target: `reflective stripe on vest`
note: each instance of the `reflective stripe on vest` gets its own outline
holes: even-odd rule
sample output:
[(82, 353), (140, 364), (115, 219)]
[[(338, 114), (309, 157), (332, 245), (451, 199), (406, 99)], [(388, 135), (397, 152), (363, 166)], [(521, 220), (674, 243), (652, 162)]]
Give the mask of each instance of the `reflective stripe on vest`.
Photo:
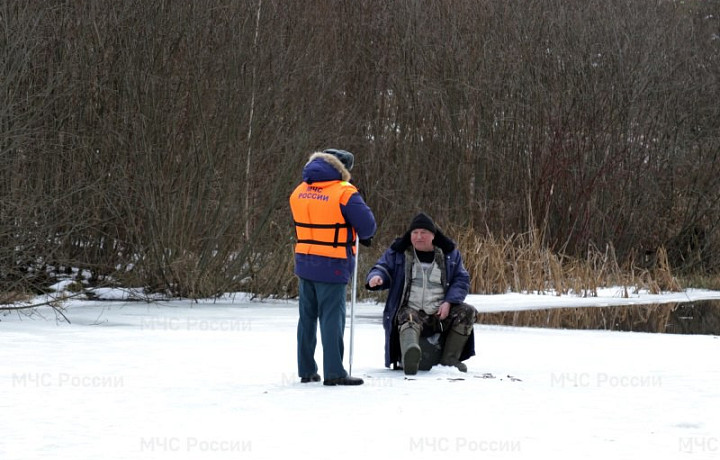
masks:
[(334, 258), (347, 258), (347, 248), (351, 247), (354, 254), (355, 232), (345, 220), (340, 210), (340, 205), (347, 204), (350, 196), (358, 190), (351, 183), (338, 181), (331, 181), (311, 184), (303, 183), (298, 186), (290, 197), (290, 203), (293, 215), (297, 239), (295, 249), (296, 253), (317, 255)]

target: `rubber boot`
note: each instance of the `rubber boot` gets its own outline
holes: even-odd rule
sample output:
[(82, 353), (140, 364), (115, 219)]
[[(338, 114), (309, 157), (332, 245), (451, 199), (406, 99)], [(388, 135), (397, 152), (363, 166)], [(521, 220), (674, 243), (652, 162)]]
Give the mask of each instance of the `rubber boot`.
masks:
[(405, 375), (415, 375), (417, 372), (421, 356), (421, 349), (419, 345), (419, 335), (417, 331), (411, 328), (406, 328), (400, 332), (400, 344), (402, 360), (402, 363)]
[(442, 357), (440, 363), (446, 366), (454, 366), (462, 372), (467, 372), (467, 366), (460, 361), (459, 358), (469, 337), (469, 336), (462, 335), (452, 329), (448, 334), (445, 343)]

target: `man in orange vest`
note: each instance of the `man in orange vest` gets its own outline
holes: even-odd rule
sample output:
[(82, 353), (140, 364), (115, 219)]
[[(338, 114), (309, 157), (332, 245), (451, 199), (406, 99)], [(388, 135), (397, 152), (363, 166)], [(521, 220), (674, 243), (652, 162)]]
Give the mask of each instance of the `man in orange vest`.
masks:
[(329, 149), (313, 153), (303, 170), (303, 181), (289, 197), (297, 238), (295, 249), (295, 273), (299, 279), (299, 318), (297, 330), (297, 347), (298, 373), (302, 383), (317, 382), (321, 380), (314, 357), (317, 340), (317, 326), (319, 321), (323, 352), (324, 385), (359, 385), (363, 383), (362, 379), (349, 376), (343, 366), (344, 343), (343, 338), (346, 315), (346, 288), (354, 270), (355, 258), (355, 239), (359, 238), (361, 244), (368, 246), (376, 230), (376, 222), (372, 212), (354, 186), (350, 182), (350, 172), (354, 163), (354, 157), (348, 150)]

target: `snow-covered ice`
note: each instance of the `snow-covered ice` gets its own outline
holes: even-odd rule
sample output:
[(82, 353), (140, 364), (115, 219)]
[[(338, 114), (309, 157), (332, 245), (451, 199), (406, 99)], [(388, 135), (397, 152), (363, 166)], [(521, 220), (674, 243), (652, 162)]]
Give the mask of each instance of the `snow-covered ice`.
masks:
[[(452, 368), (436, 367), (407, 381), (401, 372), (383, 368), (383, 331), (380, 322), (381, 304), (362, 302), (355, 307), (353, 375), (366, 379), (360, 387), (324, 387), (322, 383), (300, 384), (295, 371), (297, 304), (292, 301), (259, 302), (230, 297), (222, 301), (196, 303), (185, 301), (151, 303), (115, 301), (69, 301), (65, 313), (70, 325), (46, 306), (30, 317), (15, 313), (0, 315), (0, 459), (189, 459), (476, 458), (629, 459), (720, 458), (720, 344), (718, 336), (560, 330), (475, 325), (477, 355), (466, 362), (470, 370), (466, 375)], [(544, 295), (469, 296), (469, 300), (484, 311), (547, 307), (546, 302), (583, 302), (582, 306), (623, 305), (623, 297), (609, 293), (590, 300)], [(637, 296), (637, 303), (661, 303), (664, 296)], [(712, 297), (717, 293), (689, 290), (684, 296)], [(321, 370), (322, 356), (320, 342), (316, 355)], [(346, 364), (349, 352), (349, 329), (346, 334)]]

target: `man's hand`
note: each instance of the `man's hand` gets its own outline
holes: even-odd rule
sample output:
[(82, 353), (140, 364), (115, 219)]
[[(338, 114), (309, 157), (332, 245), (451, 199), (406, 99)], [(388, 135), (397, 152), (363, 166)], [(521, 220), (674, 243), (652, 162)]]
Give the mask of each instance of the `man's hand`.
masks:
[(383, 281), (381, 277), (377, 275), (375, 275), (369, 280), (368, 285), (372, 288), (379, 286), (383, 284)]
[(449, 314), (451, 305), (446, 301), (444, 301), (440, 306), (438, 310), (437, 315), (441, 321), (447, 318)]

